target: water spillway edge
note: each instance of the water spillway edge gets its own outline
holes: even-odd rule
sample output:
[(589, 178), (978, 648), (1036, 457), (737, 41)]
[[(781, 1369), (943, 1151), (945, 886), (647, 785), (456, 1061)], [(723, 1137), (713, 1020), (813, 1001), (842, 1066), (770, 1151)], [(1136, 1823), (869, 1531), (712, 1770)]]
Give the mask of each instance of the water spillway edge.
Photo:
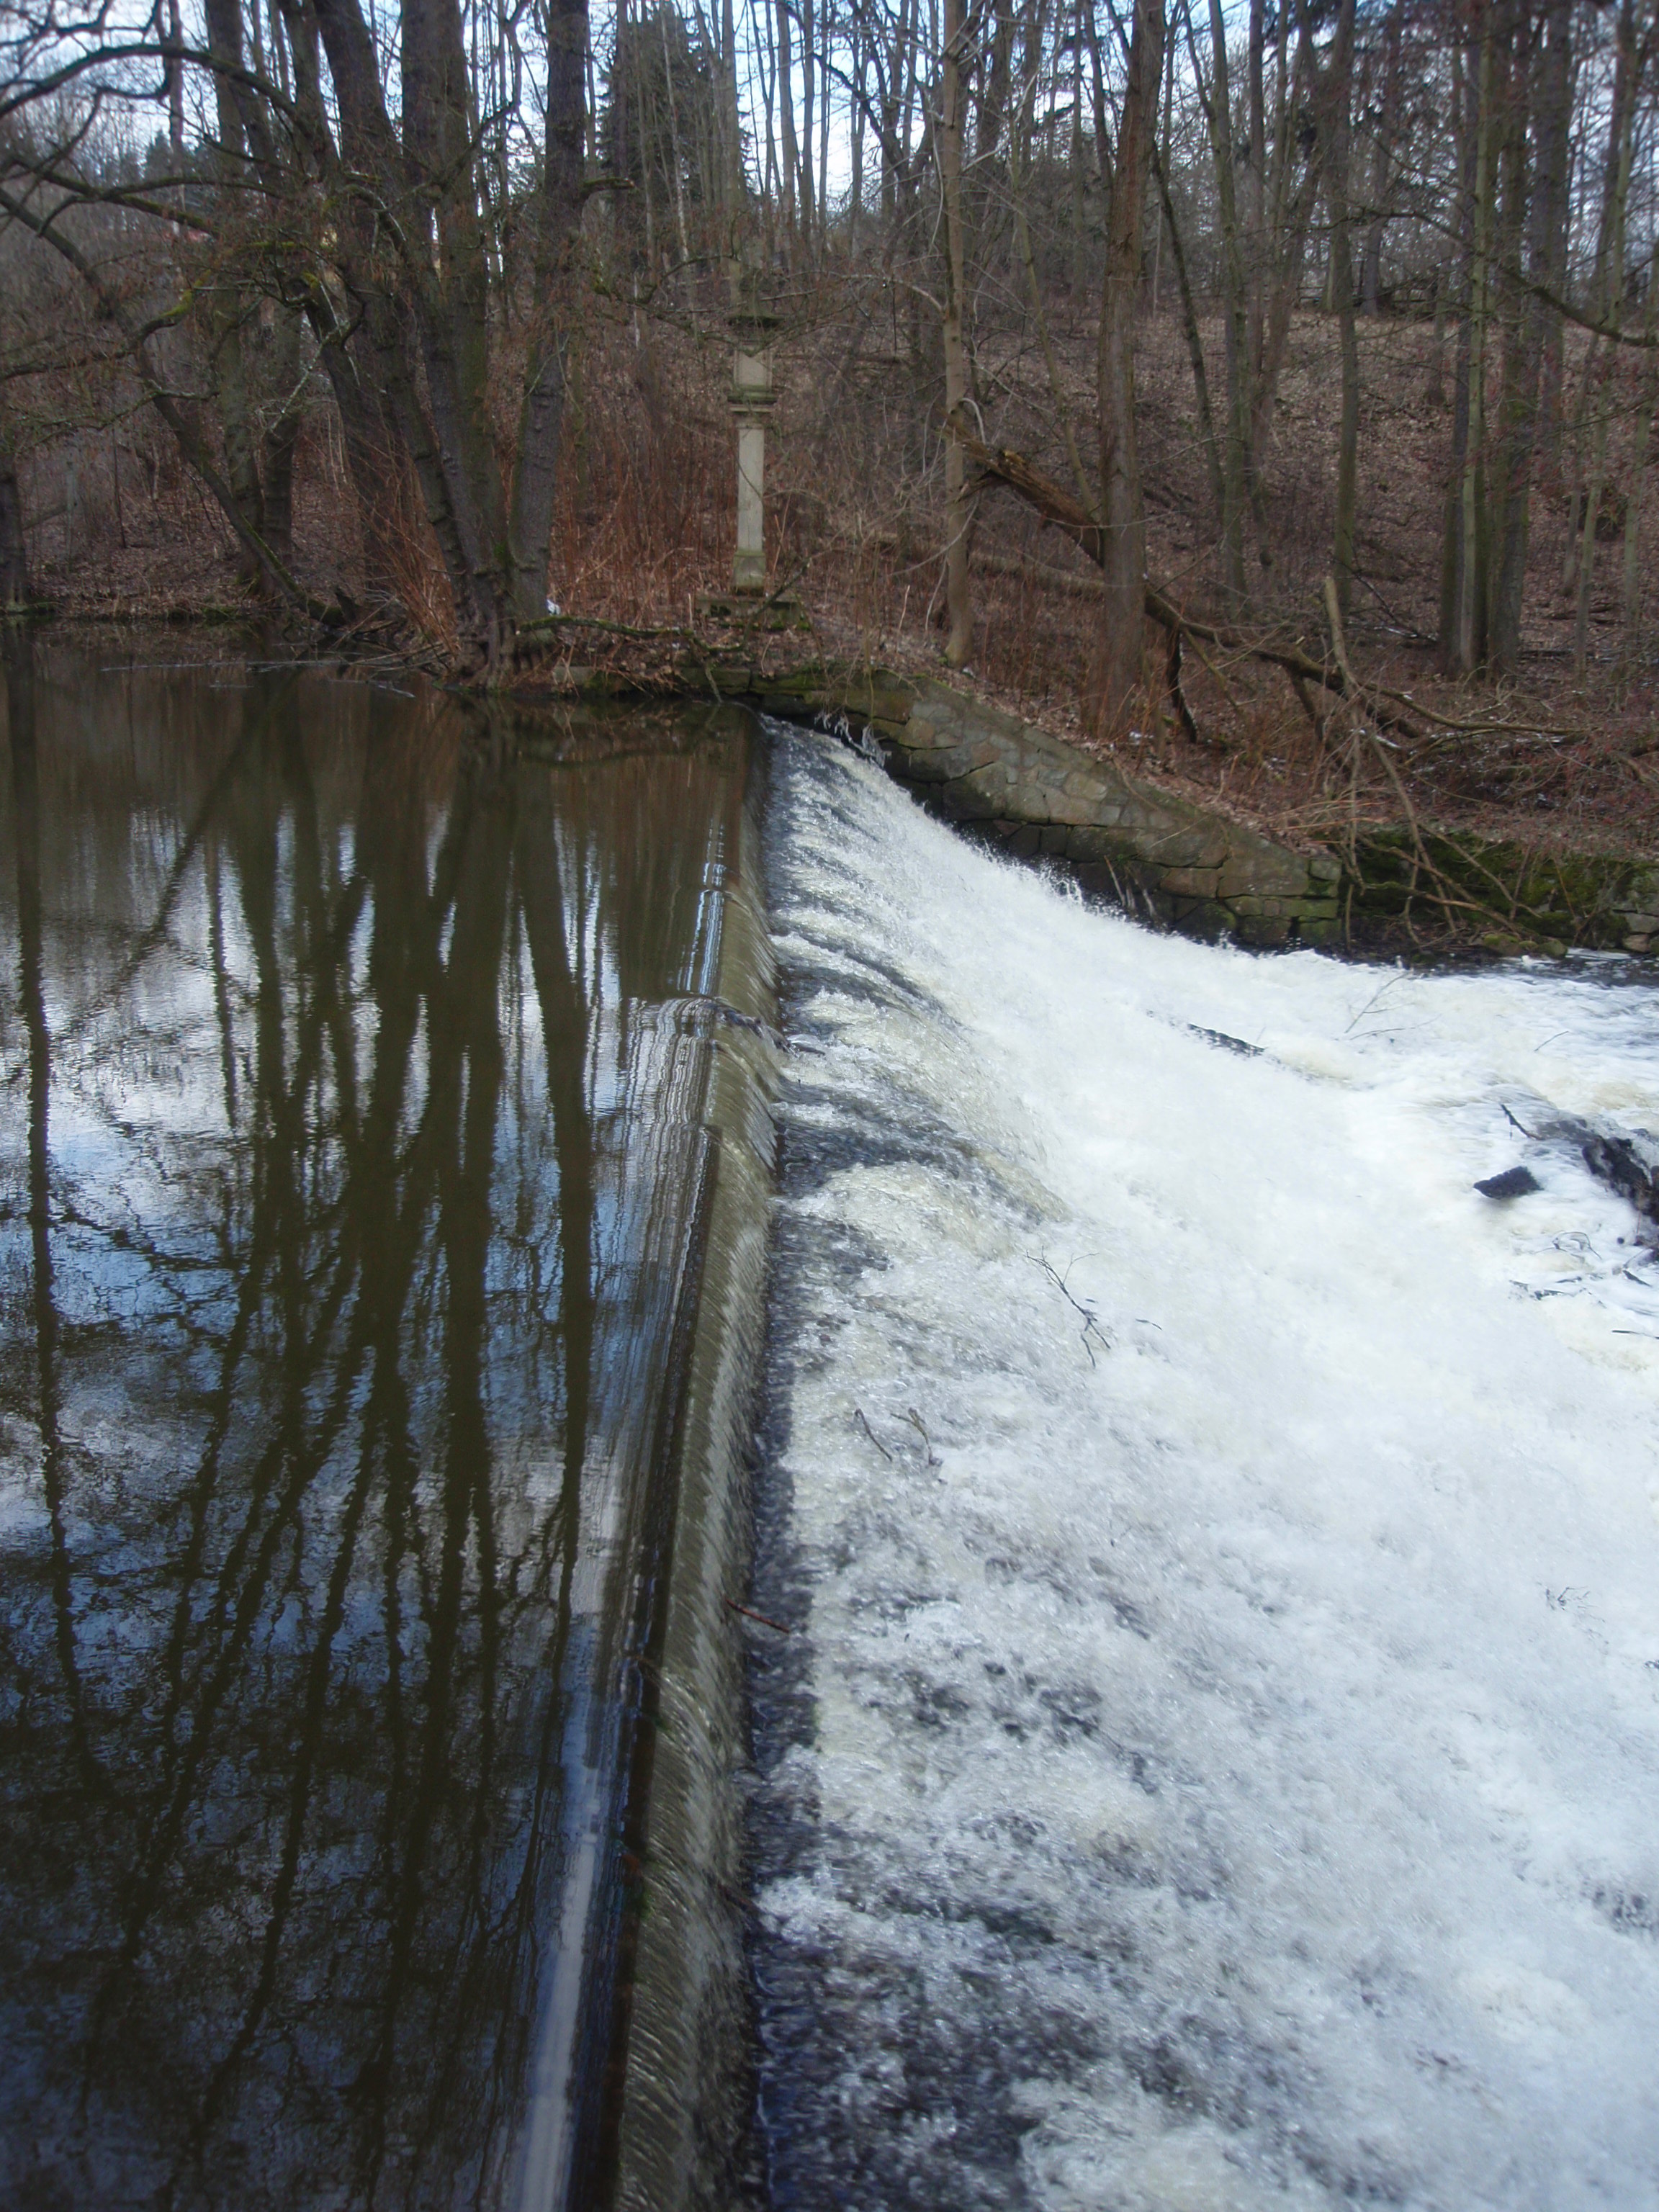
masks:
[(606, 2197), (629, 2212), (672, 2212), (723, 2203), (740, 2133), (747, 2007), (738, 1897), (744, 1839), (744, 1650), (735, 1605), (746, 1588), (750, 1532), (746, 1471), (750, 1416), (761, 1355), (773, 1170), (775, 1004), (760, 874), (764, 750), (757, 739), (712, 896), (720, 902), (719, 947), (700, 1019), (708, 1030), (697, 1279), (690, 1288), (670, 1492), (675, 1502), (659, 1606), (647, 1653), (630, 1850), (632, 1887), (613, 2070), (618, 2078)]

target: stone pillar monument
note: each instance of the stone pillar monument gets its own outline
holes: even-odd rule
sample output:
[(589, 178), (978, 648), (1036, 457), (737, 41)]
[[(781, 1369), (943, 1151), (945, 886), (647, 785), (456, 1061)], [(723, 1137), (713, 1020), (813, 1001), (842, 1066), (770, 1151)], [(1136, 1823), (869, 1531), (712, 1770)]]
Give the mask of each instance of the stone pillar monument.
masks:
[(757, 305), (753, 271), (738, 271), (732, 279), (733, 304), (729, 319), (734, 349), (729, 404), (736, 424), (737, 467), (736, 546), (731, 592), (700, 593), (696, 605), (702, 616), (738, 623), (744, 631), (775, 631), (810, 628), (799, 598), (780, 589), (769, 592), (765, 526), (766, 423), (776, 399), (773, 373), (773, 336), (781, 319)]
[(767, 571), (764, 532), (764, 483), (766, 416), (775, 403), (770, 348), (773, 318), (746, 308), (732, 316), (735, 345), (733, 381), (729, 401), (737, 424), (737, 532), (732, 583), (734, 595), (758, 595), (766, 592)]

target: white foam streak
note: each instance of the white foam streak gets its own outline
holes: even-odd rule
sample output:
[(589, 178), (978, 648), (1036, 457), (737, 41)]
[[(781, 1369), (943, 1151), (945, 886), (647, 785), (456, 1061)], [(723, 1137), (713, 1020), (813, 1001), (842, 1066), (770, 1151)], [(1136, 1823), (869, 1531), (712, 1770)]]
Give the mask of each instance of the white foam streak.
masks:
[[(1594, 1182), (1570, 1146), (1528, 1144), (1537, 1106), (1659, 1128), (1655, 991), (1544, 971), (1423, 977), (1298, 957), (1265, 959), (1152, 936), (962, 845), (853, 757), (780, 740), (776, 928), (795, 995), (781, 1382), (815, 1721), (773, 1777), (769, 1816), (795, 1824), (763, 1892), (763, 1978), (817, 1993), (766, 2027), (780, 2201), (812, 2202), (857, 2166), (856, 2202), (1227, 2209), (1371, 2201), (1440, 2209), (1648, 2205), (1659, 2193), (1659, 1466), (1652, 1443), (1659, 1275), (1629, 1207)], [(1524, 1158), (1544, 1188), (1507, 1207), (1474, 1195), (1472, 1182)], [(1259, 1047), (1231, 1054), (1189, 1024)]]

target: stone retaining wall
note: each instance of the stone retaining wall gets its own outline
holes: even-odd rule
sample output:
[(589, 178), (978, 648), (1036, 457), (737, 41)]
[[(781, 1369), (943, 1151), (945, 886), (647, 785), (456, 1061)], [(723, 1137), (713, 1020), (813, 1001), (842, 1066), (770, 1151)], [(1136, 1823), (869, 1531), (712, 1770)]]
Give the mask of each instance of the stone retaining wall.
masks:
[[(787, 638), (750, 660), (703, 651), (675, 667), (676, 689), (732, 701), (787, 719), (831, 722), (874, 735), (890, 771), (950, 820), (1012, 855), (1062, 862), (1085, 888), (1186, 933), (1261, 945), (1354, 944), (1387, 951), (1424, 927), (1443, 951), (1447, 940), (1498, 952), (1562, 952), (1571, 946), (1659, 954), (1659, 866), (1612, 853), (1554, 854), (1460, 831), (1422, 830), (1431, 872), (1425, 872), (1412, 830), (1390, 827), (1361, 833), (1351, 853), (1294, 851), (1206, 807), (1146, 784), (1064, 740), (936, 679), (820, 662), (793, 665)], [(562, 677), (568, 688), (598, 697), (640, 696), (639, 684), (574, 667)]]
[(1228, 935), (1251, 945), (1322, 945), (1337, 939), (1340, 864), (1332, 854), (1296, 853), (1234, 822), (1134, 780), (1057, 738), (933, 679), (901, 678), (878, 671), (853, 675), (821, 668), (764, 682), (744, 694), (761, 710), (791, 718), (844, 720), (853, 730), (867, 728), (880, 743), (890, 769), (948, 818), (1017, 857), (1049, 856), (1066, 864), (1084, 887), (1192, 935)]

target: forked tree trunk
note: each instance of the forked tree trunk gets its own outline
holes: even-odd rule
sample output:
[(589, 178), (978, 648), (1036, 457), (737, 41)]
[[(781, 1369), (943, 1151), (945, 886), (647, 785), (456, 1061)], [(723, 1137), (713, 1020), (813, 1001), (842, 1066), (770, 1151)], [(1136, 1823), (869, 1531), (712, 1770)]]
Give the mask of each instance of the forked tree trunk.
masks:
[(556, 0), (549, 12), (546, 134), (540, 179), (531, 203), (537, 319), (530, 332), (511, 482), (504, 482), (493, 437), (490, 398), (491, 288), (489, 253), (480, 220), (459, 0), (407, 0), (403, 13), (401, 133), (393, 131), (381, 89), (374, 46), (357, 0), (313, 0), (334, 89), (342, 161), (399, 217), (407, 246), (394, 256), (360, 193), (340, 225), (340, 255), (349, 285), (359, 300), (385, 410), (412, 464), (449, 578), (469, 667), (492, 680), (508, 665), (518, 627), (544, 611), (565, 378), (563, 352), (569, 325), (568, 265), (581, 216), (586, 0)]

